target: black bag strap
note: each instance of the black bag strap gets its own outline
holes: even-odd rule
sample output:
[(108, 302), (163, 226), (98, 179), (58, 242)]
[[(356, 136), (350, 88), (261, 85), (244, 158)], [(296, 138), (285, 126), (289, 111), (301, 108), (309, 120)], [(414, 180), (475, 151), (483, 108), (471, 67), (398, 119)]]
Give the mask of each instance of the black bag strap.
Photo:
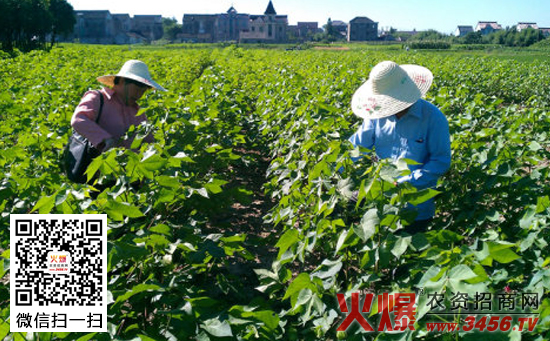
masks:
[(98, 123), (101, 115), (102, 114), (103, 100), (103, 96), (100, 90), (96, 90), (95, 92), (99, 95), (100, 99), (100, 106), (99, 110), (98, 117), (97, 117), (95, 122)]

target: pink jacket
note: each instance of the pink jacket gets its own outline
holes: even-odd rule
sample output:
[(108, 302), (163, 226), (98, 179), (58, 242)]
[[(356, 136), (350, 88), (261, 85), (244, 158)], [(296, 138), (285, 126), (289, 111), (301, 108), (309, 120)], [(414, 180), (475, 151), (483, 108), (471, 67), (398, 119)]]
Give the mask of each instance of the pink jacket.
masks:
[[(96, 91), (89, 91), (85, 93), (79, 104), (76, 108), (71, 120), (72, 127), (80, 134), (88, 139), (95, 147), (108, 137), (117, 140), (125, 134), (129, 127), (133, 125), (137, 126), (142, 122), (147, 120), (146, 115), (135, 116), (139, 109), (139, 105), (131, 106), (126, 106), (120, 98), (114, 94), (114, 90), (107, 88), (101, 88), (101, 92), (104, 98), (102, 113), (98, 123), (95, 122), (99, 111), (100, 103), (100, 99)], [(118, 147), (130, 148), (133, 139), (119, 142)], [(152, 136), (147, 136), (146, 142), (152, 142)]]

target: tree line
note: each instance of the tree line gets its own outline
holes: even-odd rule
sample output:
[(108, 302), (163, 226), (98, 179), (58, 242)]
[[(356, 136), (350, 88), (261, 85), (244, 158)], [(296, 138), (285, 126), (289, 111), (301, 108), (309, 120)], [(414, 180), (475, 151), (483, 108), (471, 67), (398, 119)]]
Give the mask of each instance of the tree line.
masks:
[(486, 35), (482, 35), (481, 32), (470, 32), (462, 37), (448, 36), (434, 30), (424, 31), (409, 37), (408, 41), (430, 41), (434, 42), (439, 41), (456, 44), (494, 44), (503, 45), (511, 47), (526, 47), (545, 39), (542, 31), (537, 29), (529, 28), (519, 31), (516, 29), (516, 25), (506, 29), (493, 32)]
[(43, 48), (47, 46), (48, 40), (52, 47), (54, 45), (56, 36), (69, 34), (73, 31), (76, 20), (73, 8), (66, 0), (0, 0), (0, 42), (2, 50), (10, 52), (15, 48), (24, 51), (28, 51), (37, 48)]
[[(431, 46), (425, 48), (448, 48), (453, 44), (495, 44), (513, 47), (526, 47), (545, 39), (546, 38), (541, 30), (529, 28), (517, 32), (516, 26), (512, 26), (483, 36), (480, 32), (471, 32), (462, 37), (456, 37), (452, 35), (447, 35), (435, 30), (420, 31), (414, 35), (409, 32), (398, 32), (395, 28), (390, 28), (388, 32), (383, 33), (379, 39), (385, 41), (390, 41), (394, 40), (403, 41), (420, 46)], [(324, 32), (315, 35), (312, 40), (325, 42), (346, 41), (346, 36), (339, 33), (334, 27), (329, 17), (327, 24), (323, 26)]]

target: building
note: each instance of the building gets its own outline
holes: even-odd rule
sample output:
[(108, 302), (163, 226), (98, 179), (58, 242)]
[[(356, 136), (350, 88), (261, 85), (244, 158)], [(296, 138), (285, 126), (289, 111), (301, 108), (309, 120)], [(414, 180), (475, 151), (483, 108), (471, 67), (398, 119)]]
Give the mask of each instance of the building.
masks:
[(457, 28), (454, 32), (453, 35), (457, 37), (461, 37), (465, 36), (469, 33), (474, 31), (472, 26), (457, 26)]
[(316, 34), (321, 32), (320, 28), (318, 26), (318, 22), (298, 22), (297, 25), (298, 36), (306, 40)]
[(248, 29), (249, 14), (239, 14), (232, 5), (226, 13), (210, 15), (202, 14), (185, 14), (182, 21), (183, 25), (182, 32), (183, 30), (182, 38), (188, 41), (208, 43), (223, 41), (239, 41), (240, 31)]
[(516, 24), (516, 29), (519, 33), (520, 32), (525, 29), (530, 28), (535, 29), (535, 30), (539, 29), (538, 25), (536, 23), (528, 22), (518, 22), (517, 26)]
[(105, 10), (99, 10), (95, 11), (75, 11), (76, 21), (71, 40), (78, 39), (79, 43), (100, 44), (109, 44), (113, 43), (113, 30), (114, 30), (112, 17), (109, 11)]
[(544, 37), (549, 37), (550, 35), (550, 28), (547, 28), (539, 27), (539, 29), (542, 33)]
[(182, 40), (187, 41), (209, 43), (228, 41), (239, 41), (245, 43), (249, 42), (260, 43), (278, 43), (287, 41), (287, 36), (288, 20), (286, 15), (277, 15), (271, 0), (269, 2), (264, 15), (258, 15), (240, 14), (232, 5), (226, 13), (216, 14), (184, 14), (182, 22)]
[(189, 14), (184, 14), (182, 28), (182, 39), (185, 41), (189, 41), (203, 43), (210, 43), (215, 42), (215, 32), (217, 17), (217, 15)]
[(136, 33), (146, 38), (151, 41), (161, 39), (163, 35), (162, 16), (160, 15), (134, 15), (132, 22), (132, 32)]
[(228, 13), (218, 15), (216, 28), (215, 32), (217, 33), (215, 37), (215, 41), (238, 41), (240, 38), (240, 32), (244, 30), (248, 29), (249, 22), (249, 16), (246, 14), (240, 14), (232, 7), (226, 12)]
[(288, 35), (294, 39), (302, 42), (307, 41), (311, 41), (314, 35), (318, 33), (322, 33), (322, 29), (318, 28), (318, 22), (298, 22), (297, 25), (291, 25), (287, 26), (287, 31)]
[(162, 18), (160, 15), (142, 16), (135, 15), (133, 19), (127, 14), (112, 14), (107, 10), (102, 10), (98, 11), (75, 11), (76, 21), (73, 33), (66, 41), (77, 41), (81, 43), (94, 44), (129, 44), (140, 43), (160, 39), (163, 35)]
[(350, 21), (347, 31), (347, 40), (351, 42), (352, 41), (372, 41), (378, 39), (378, 23), (373, 21), (366, 17), (356, 17)]
[(479, 21), (474, 30), (476, 32), (481, 32), (482, 35), (486, 35), (502, 29), (502, 28), (503, 27), (496, 22), (483, 21)]
[(264, 15), (250, 15), (249, 24), (249, 29), (241, 31), (240, 36), (240, 43), (283, 43), (287, 41), (287, 36), (288, 20), (287, 15), (277, 15), (271, 0), (270, 0), (265, 12)]
[(331, 24), (335, 31), (339, 33), (343, 38), (347, 38), (348, 24), (344, 22), (339, 20), (334, 20), (336, 21), (332, 21)]
[(132, 21), (131, 17), (127, 14), (112, 14), (113, 28), (113, 32), (112, 33), (115, 44), (124, 44), (128, 43), (129, 39), (130, 39), (128, 34), (132, 29)]

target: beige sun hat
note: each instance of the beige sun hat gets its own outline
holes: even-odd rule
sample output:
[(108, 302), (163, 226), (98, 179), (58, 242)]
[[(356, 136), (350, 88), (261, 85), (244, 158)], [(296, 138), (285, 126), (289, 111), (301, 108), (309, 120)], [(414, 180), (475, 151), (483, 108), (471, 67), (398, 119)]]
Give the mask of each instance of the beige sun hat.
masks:
[(352, 98), (351, 106), (354, 114), (364, 119), (374, 119), (388, 117), (408, 108), (421, 98), (425, 96), (432, 84), (433, 80), (433, 75), (430, 70), (424, 67), (416, 65), (399, 65), (391, 61), (385, 61), (376, 65), (371, 71), (369, 75), (369, 79), (357, 89)]
[(114, 85), (114, 81), (115, 77), (120, 77), (134, 80), (142, 83), (154, 89), (163, 91), (167, 91), (167, 90), (154, 81), (152, 79), (149, 72), (147, 65), (141, 61), (137, 60), (128, 60), (121, 68), (118, 74), (114, 75), (107, 75), (98, 77), (97, 79), (99, 82), (112, 88)]

